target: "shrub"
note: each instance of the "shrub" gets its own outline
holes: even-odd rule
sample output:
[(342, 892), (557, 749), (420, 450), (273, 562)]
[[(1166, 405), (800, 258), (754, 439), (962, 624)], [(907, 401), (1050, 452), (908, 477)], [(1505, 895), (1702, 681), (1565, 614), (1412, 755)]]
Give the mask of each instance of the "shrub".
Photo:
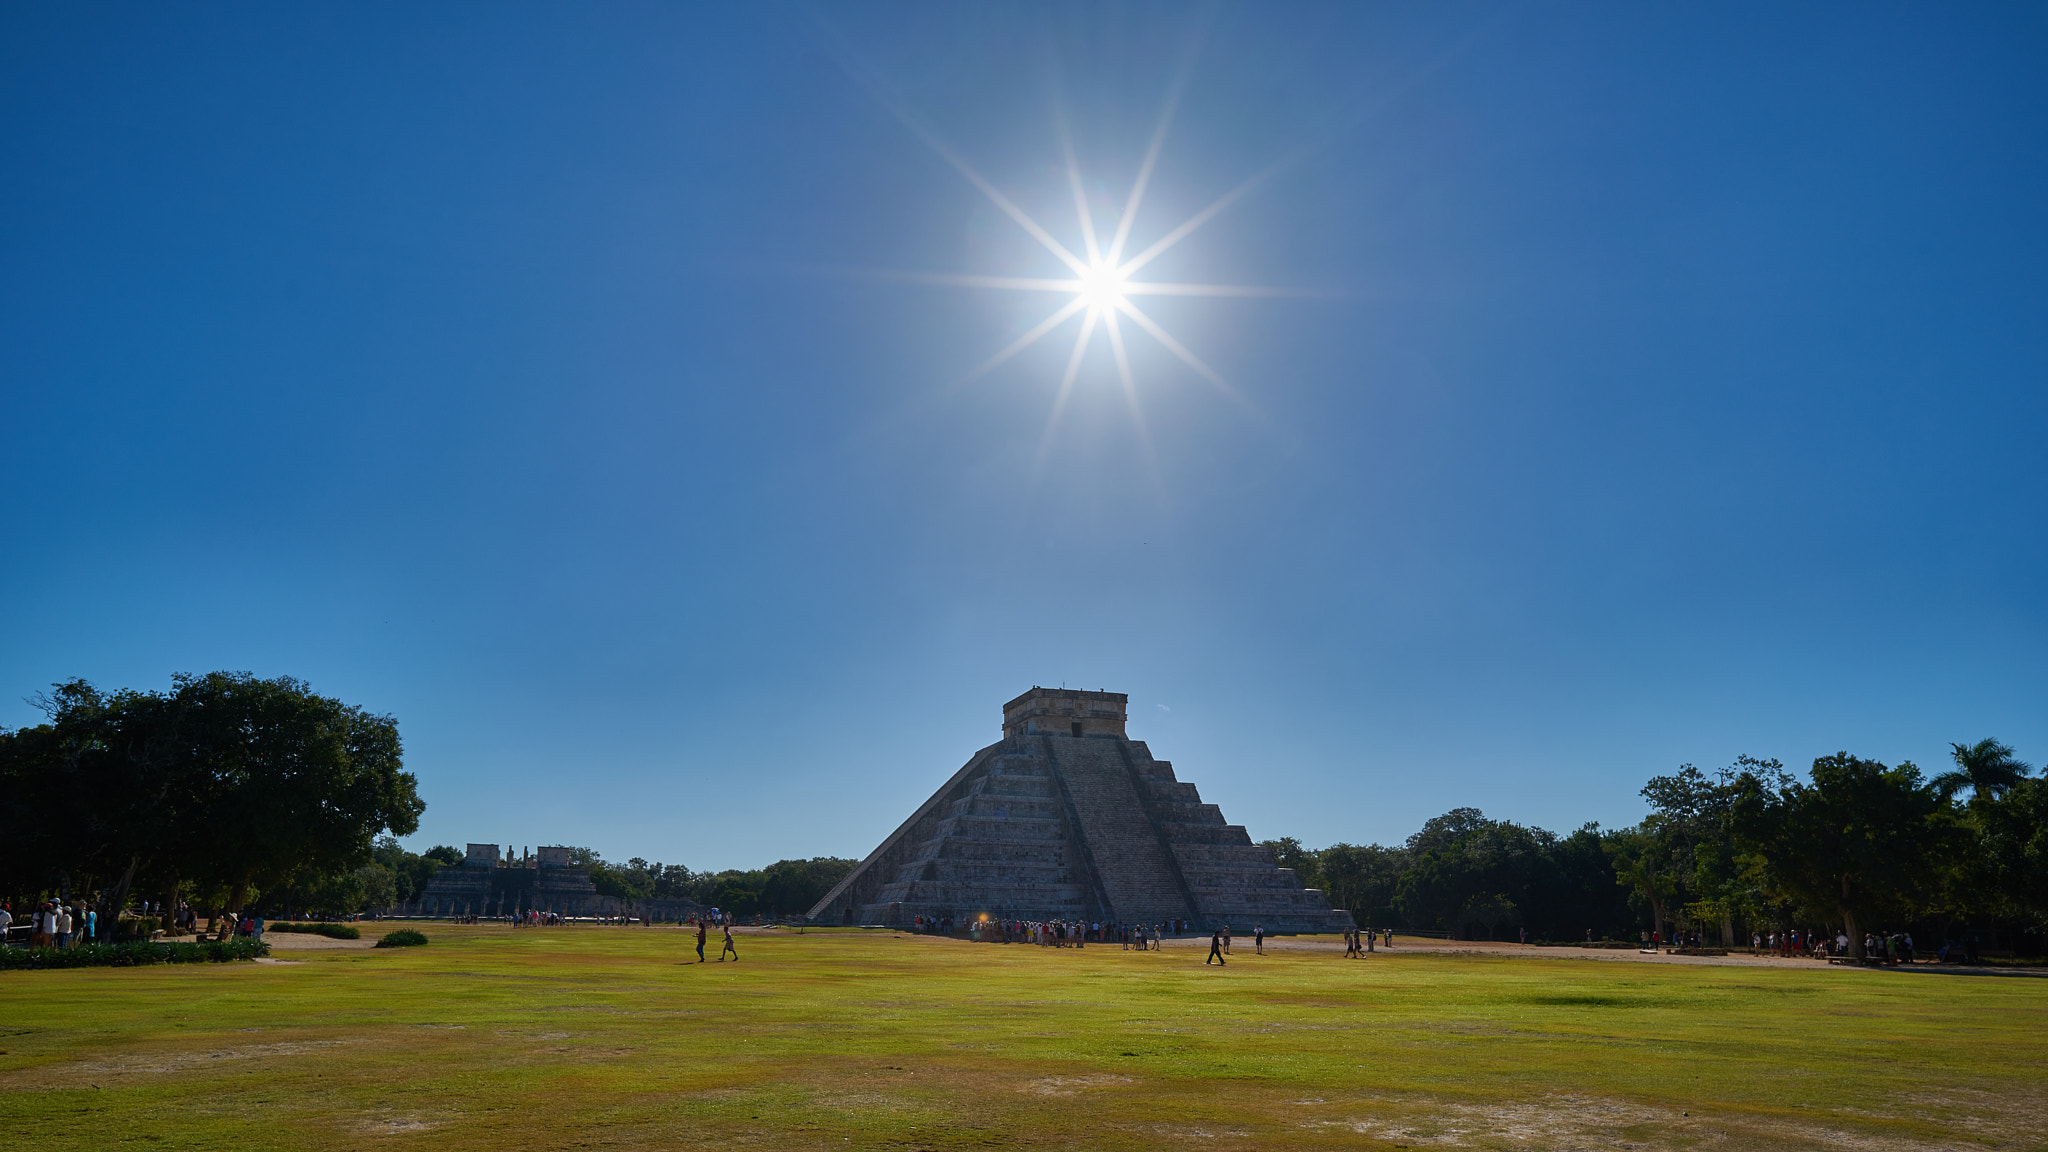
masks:
[(99, 966), (141, 966), (168, 963), (222, 962), (252, 960), (269, 954), (269, 945), (249, 940), (218, 942), (90, 944), (68, 949), (42, 948), (20, 948), (0, 949), (0, 969), (48, 969)]
[(118, 919), (114, 933), (114, 940), (146, 940), (155, 932), (164, 928), (160, 918), (153, 916), (125, 916)]
[(266, 932), (280, 932), (306, 934), (315, 934), (334, 939), (353, 940), (360, 939), (361, 933), (357, 927), (346, 924), (326, 922), (314, 923), (273, 923), (266, 926)]
[(376, 947), (402, 947), (426, 945), (429, 939), (418, 931), (411, 929), (399, 929), (386, 935), (377, 943)]

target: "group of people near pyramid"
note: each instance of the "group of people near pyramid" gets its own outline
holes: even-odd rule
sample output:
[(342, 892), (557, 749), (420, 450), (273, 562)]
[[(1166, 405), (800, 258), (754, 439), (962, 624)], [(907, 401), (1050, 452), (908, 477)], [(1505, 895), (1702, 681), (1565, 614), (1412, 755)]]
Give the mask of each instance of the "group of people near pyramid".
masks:
[(1364, 929), (1352, 928), (1345, 931), (1346, 947), (1345, 957), (1360, 958), (1367, 952), (1375, 951), (1375, 942), (1383, 942), (1385, 947), (1389, 949), (1393, 948), (1393, 932), (1391, 928), (1377, 930), (1369, 928)]
[[(1028, 943), (1051, 947), (1082, 947), (1088, 944), (1120, 944), (1125, 950), (1153, 950), (1166, 935), (1181, 935), (1191, 929), (1187, 920), (1176, 919), (1152, 924), (1128, 924), (1102, 921), (1034, 920), (979, 917), (965, 920), (965, 934), (970, 940), (995, 943)], [(936, 917), (918, 916), (914, 921), (915, 931), (952, 936), (959, 926), (952, 916)]]

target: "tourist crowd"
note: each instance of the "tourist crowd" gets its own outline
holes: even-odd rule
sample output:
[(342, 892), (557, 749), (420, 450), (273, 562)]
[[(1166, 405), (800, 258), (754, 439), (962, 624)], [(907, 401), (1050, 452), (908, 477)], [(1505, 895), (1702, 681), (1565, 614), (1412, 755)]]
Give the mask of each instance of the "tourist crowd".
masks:
[(1177, 919), (1151, 924), (1127, 924), (1116, 922), (970, 917), (965, 918), (918, 916), (914, 918), (913, 929), (924, 934), (963, 935), (970, 940), (994, 943), (1027, 943), (1050, 947), (1081, 947), (1088, 943), (1119, 944), (1130, 950), (1153, 950), (1164, 936), (1180, 936), (1191, 930), (1187, 920)]
[(0, 946), (4, 946), (13, 935), (23, 935), (27, 946), (41, 948), (68, 948), (99, 941), (98, 914), (79, 900), (70, 904), (54, 901), (43, 902), (24, 918), (24, 923), (17, 924), (10, 905), (0, 902)]

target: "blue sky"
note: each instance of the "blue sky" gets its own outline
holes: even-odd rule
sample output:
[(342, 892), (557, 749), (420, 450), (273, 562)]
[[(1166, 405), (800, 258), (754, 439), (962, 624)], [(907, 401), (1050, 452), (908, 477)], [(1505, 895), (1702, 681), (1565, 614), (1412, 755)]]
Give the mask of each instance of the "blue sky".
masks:
[[(998, 729), (1000, 703), (1035, 683), (1129, 692), (1133, 731), (1256, 837), (1391, 842), (1455, 805), (1553, 828), (1636, 820), (1647, 776), (1750, 754), (1801, 764), (1835, 750), (1938, 767), (1950, 742), (1996, 736), (2048, 760), (2048, 68), (2048, 11), (2037, 6), (1529, 5), (731, 7), (369, 4), (338, 6), (11, 6), (0, 29), (0, 724), (38, 719), (22, 698), (61, 678), (142, 687), (217, 667), (283, 675), (398, 718), (429, 809), (414, 842), (570, 843), (708, 869), (867, 850)], [(1128, 327), (1135, 418), (1106, 340), (1092, 342), (1057, 426), (1047, 425), (1078, 320), (977, 379), (970, 374), (1061, 300), (873, 275), (875, 271), (1062, 277), (1062, 266), (912, 130), (921, 125), (1070, 247), (1080, 243), (1057, 127), (1063, 109), (1091, 206), (1112, 227), (1177, 76), (1186, 81), (1131, 237), (1144, 245), (1254, 175), (1267, 178), (1147, 268), (1158, 280), (1284, 286), (1291, 297), (1137, 301), (1235, 389), (1235, 399)]]

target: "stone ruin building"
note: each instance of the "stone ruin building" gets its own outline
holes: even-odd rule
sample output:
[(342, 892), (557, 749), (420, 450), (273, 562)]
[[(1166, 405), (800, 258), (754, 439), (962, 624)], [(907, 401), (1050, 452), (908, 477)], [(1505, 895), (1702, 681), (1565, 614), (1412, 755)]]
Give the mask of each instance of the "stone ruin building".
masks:
[(438, 868), (417, 901), (392, 910), (392, 914), (428, 917), (505, 917), (535, 910), (571, 917), (593, 917), (632, 914), (659, 920), (686, 919), (702, 910), (688, 899), (642, 899), (628, 909), (621, 901), (598, 893), (588, 872), (571, 864), (567, 846), (542, 847), (530, 854), (500, 856), (499, 845), (469, 843), (462, 864)]
[(1154, 923), (1183, 919), (1204, 930), (1226, 925), (1243, 932), (1260, 923), (1271, 933), (1338, 932), (1353, 925), (1351, 913), (1332, 909), (1321, 891), (1305, 889), (1293, 870), (1275, 866), (1268, 849), (1253, 843), (1243, 827), (1227, 824), (1217, 805), (1203, 803), (1194, 784), (1177, 781), (1170, 762), (1154, 759), (1145, 743), (1126, 738), (1127, 695), (1035, 687), (1004, 706), (1003, 739), (980, 750), (808, 914), (816, 923), (905, 925), (919, 916)]

